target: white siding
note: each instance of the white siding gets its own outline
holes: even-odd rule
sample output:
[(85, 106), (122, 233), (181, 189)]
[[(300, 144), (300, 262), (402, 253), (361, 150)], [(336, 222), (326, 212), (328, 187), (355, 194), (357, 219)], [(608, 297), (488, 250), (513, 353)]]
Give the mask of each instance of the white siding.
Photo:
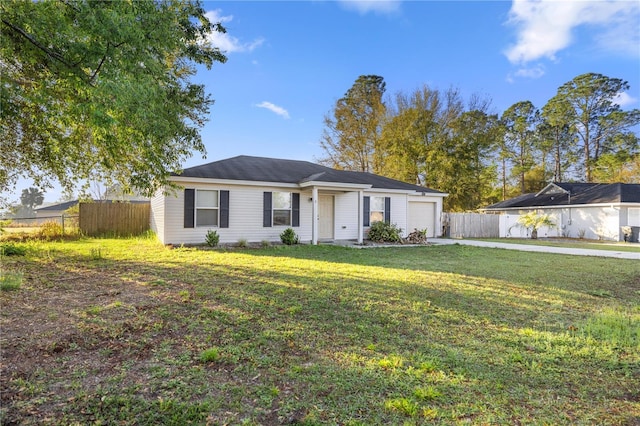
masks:
[(407, 217), (408, 211), (408, 196), (405, 194), (393, 194), (388, 196), (392, 197), (391, 198), (391, 222), (397, 226), (402, 229), (401, 235), (404, 237), (407, 236), (410, 231), (408, 229)]
[(280, 235), (288, 226), (263, 227), (263, 192), (268, 191), (288, 191), (300, 193), (300, 227), (293, 227), (302, 242), (307, 242), (311, 240), (311, 204), (308, 200), (312, 196), (310, 191), (298, 191), (293, 188), (251, 186), (241, 185), (211, 185), (200, 183), (188, 184), (184, 183), (185, 188), (221, 190), (229, 190), (229, 228), (205, 227), (184, 228), (184, 191), (179, 191), (176, 197), (166, 197), (165, 226), (165, 234), (164, 243), (181, 244), (197, 244), (204, 243), (206, 234), (210, 229), (216, 230), (220, 237), (220, 243), (235, 243), (242, 239), (252, 242), (259, 242), (265, 240), (275, 242), (280, 241)]
[[(203, 244), (207, 232), (211, 229), (215, 229), (220, 237), (220, 243), (235, 243), (242, 239), (252, 242), (269, 241), (276, 242), (280, 241), (280, 235), (288, 226), (263, 227), (263, 192), (287, 191), (300, 193), (300, 226), (294, 228), (302, 243), (309, 243), (312, 239), (312, 190), (308, 189), (301, 191), (296, 188), (274, 187), (245, 184), (241, 185), (196, 183), (180, 182), (185, 188), (219, 190), (229, 190), (229, 228), (205, 227), (184, 228), (184, 190), (178, 190), (175, 194), (164, 197), (160, 191), (151, 201), (151, 226), (164, 244)], [(358, 207), (359, 199), (359, 191), (339, 192), (330, 192), (334, 197), (334, 238), (338, 240), (356, 240), (358, 236), (358, 225), (361, 219)], [(365, 192), (364, 196), (391, 197), (391, 222), (401, 228), (404, 236), (408, 234), (408, 199), (414, 197), (416, 201), (432, 203), (434, 212), (434, 224), (430, 230), (438, 235), (440, 230), (440, 216), (442, 209), (442, 197), (431, 197), (411, 196), (401, 193)]]
[(165, 240), (165, 225), (164, 221), (165, 217), (165, 197), (163, 194), (163, 189), (159, 189), (150, 201), (151, 212), (150, 219), (150, 226), (151, 230), (155, 232), (157, 236), (163, 244), (167, 243)]
[(597, 206), (593, 207), (584, 207), (563, 209), (563, 235), (574, 238), (582, 236), (583, 232), (586, 239), (612, 240), (617, 241), (620, 239), (620, 227), (619, 208), (608, 206)]
[[(402, 230), (401, 235), (406, 237), (407, 233), (407, 200), (408, 196), (404, 194), (377, 192), (365, 192), (363, 196), (376, 197), (390, 197), (391, 209), (390, 222), (398, 227)], [(365, 238), (368, 231), (369, 227), (365, 227)], [(357, 203), (355, 209), (354, 211), (357, 212)], [(357, 216), (353, 218), (357, 221)], [(356, 195), (356, 204), (357, 202), (357, 193)]]
[[(538, 212), (551, 215), (557, 226), (549, 228), (542, 228), (538, 233), (538, 237), (549, 237), (562, 236), (570, 238), (580, 238), (596, 240), (609, 240), (618, 241), (622, 239), (621, 234), (620, 207), (608, 206), (597, 206), (587, 207), (556, 208), (538, 209)], [(500, 227), (507, 232), (507, 237), (528, 237), (526, 231), (517, 226), (518, 214), (509, 214), (510, 220)], [(522, 214), (532, 211), (523, 209), (517, 213)]]
[[(530, 238), (530, 231), (520, 225), (518, 221), (521, 215), (519, 214), (506, 214), (504, 215), (500, 215), (499, 232), (499, 236), (502, 238)], [(562, 213), (560, 209), (546, 209), (543, 214), (549, 214), (556, 225), (551, 227), (543, 226), (538, 229), (538, 238), (557, 237), (562, 236)]]

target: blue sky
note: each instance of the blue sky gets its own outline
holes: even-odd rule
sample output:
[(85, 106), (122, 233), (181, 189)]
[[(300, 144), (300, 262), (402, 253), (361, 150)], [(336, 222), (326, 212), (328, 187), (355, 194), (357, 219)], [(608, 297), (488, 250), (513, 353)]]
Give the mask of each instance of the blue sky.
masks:
[[(360, 75), (373, 74), (384, 77), (388, 95), (401, 91), (408, 93), (424, 85), (439, 89), (458, 88), (465, 99), (476, 93), (491, 98), (494, 112), (499, 114), (516, 102), (530, 100), (540, 109), (561, 85), (582, 73), (593, 72), (627, 80), (632, 89), (618, 98), (624, 109), (640, 108), (640, 1), (518, 1), (361, 1), (261, 1), (203, 2), (211, 20), (222, 22), (227, 29), (226, 35), (214, 34), (210, 41), (225, 51), (228, 57), (227, 64), (216, 64), (212, 70), (201, 69), (194, 80), (204, 84), (215, 100), (209, 121), (202, 131), (207, 150), (207, 159), (195, 155), (185, 163), (184, 168), (237, 155), (253, 155), (313, 161), (323, 155), (318, 143), (323, 129), (323, 118)], [(57, 188), (46, 193), (45, 201), (52, 202), (61, 196)], [(28, 181), (21, 181), (13, 197), (17, 199)]]

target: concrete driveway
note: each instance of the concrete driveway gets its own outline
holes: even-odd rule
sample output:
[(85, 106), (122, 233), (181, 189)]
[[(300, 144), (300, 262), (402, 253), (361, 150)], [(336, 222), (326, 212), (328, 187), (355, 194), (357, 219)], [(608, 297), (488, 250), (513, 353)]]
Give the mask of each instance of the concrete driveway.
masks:
[(564, 247), (558, 247), (535, 245), (505, 243), (484, 241), (456, 239), (436, 238), (432, 238), (427, 241), (433, 244), (454, 244), (493, 248), (499, 248), (524, 251), (575, 255), (618, 258), (625, 259), (640, 260), (640, 252), (627, 252), (611, 250), (588, 249)]

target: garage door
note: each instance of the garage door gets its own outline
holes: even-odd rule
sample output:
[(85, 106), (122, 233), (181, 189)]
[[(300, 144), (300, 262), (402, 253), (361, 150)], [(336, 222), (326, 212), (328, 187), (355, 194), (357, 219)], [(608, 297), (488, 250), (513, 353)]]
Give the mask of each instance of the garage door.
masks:
[(408, 226), (407, 233), (411, 232), (415, 229), (421, 230), (426, 228), (428, 237), (435, 237), (435, 219), (436, 203), (424, 202), (408, 202), (408, 218), (407, 222)]

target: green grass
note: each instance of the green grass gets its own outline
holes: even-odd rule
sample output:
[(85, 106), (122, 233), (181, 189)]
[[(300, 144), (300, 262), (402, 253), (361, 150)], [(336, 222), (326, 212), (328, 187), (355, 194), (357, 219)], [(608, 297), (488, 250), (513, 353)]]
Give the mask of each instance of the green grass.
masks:
[(22, 284), (23, 280), (23, 274), (19, 272), (5, 272), (0, 269), (0, 291), (11, 291), (18, 290)]
[(630, 260), (531, 253), (453, 245), (359, 250), (332, 246), (282, 246), (228, 251), (162, 247), (152, 238), (133, 239), (99, 239), (33, 244), (24, 257), (4, 257), (3, 268), (24, 273), (24, 284), (16, 291), (0, 293), (3, 358), (0, 423), (41, 424), (333, 424), (356, 425), (411, 424), (635, 424), (640, 421), (640, 263)]
[(640, 252), (640, 244), (636, 243), (617, 242), (609, 241), (582, 240), (572, 239), (540, 239), (508, 238), (481, 238), (475, 239), (481, 241), (496, 242), (514, 244), (520, 244), (544, 246), (574, 248), (600, 250), (630, 252)]

